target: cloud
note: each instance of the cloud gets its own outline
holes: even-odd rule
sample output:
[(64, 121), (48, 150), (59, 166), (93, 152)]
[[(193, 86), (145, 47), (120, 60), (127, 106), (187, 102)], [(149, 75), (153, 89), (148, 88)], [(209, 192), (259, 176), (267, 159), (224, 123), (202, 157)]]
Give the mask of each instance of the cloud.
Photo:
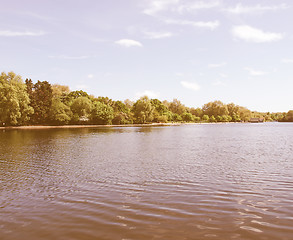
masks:
[(168, 10), (171, 7), (169, 6), (175, 5), (180, 2), (178, 1), (180, 0), (153, 0), (148, 2), (150, 2), (150, 3), (149, 7), (144, 10), (143, 13), (149, 15), (154, 15), (159, 12)]
[(7, 31), (0, 31), (0, 36), (9, 37), (14, 37), (31, 36), (41, 36), (47, 34), (46, 32), (42, 31), (32, 32), (34, 31), (26, 31), (22, 32), (6, 30)]
[(213, 30), (219, 26), (220, 25), (219, 21), (211, 21), (205, 22), (201, 21), (197, 21), (181, 20), (167, 19), (166, 18), (165, 23), (169, 24), (184, 25), (196, 27), (201, 28), (208, 28), (212, 30)]
[(182, 86), (188, 89), (190, 89), (194, 91), (198, 91), (200, 88), (200, 87), (197, 83), (193, 82), (182, 81), (180, 82)]
[(121, 46), (126, 47), (134, 47), (132, 46), (141, 47), (144, 46), (139, 42), (134, 40), (128, 39), (121, 39), (115, 42), (115, 43)]
[(146, 37), (146, 38), (151, 39), (159, 39), (171, 37), (173, 36), (173, 33), (169, 32), (144, 32), (144, 33)]
[(285, 63), (293, 63), (293, 59), (282, 59), (282, 62)]
[(200, 1), (192, 3), (191, 3), (184, 5), (179, 6), (178, 8), (178, 12), (181, 13), (186, 12), (190, 12), (198, 10), (214, 8), (220, 6), (220, 2), (218, 1)]
[(232, 34), (237, 38), (250, 42), (260, 43), (278, 41), (284, 38), (283, 34), (270, 32), (265, 32), (262, 30), (246, 25), (239, 25), (241, 26), (236, 26), (232, 28)]
[(248, 71), (250, 75), (255, 76), (262, 76), (268, 74), (267, 72), (261, 71), (246, 67), (247, 68), (243, 68)]
[(157, 92), (150, 90), (146, 90), (143, 92), (138, 92), (135, 94), (136, 98), (139, 98), (144, 96), (148, 96), (150, 98), (158, 98), (160, 94)]
[(72, 56), (62, 55), (58, 55), (54, 56), (52, 55), (48, 57), (51, 58), (59, 59), (72, 60), (78, 60), (87, 59), (91, 57), (89, 56)]
[[(191, 12), (199, 10), (206, 9), (214, 8), (220, 6), (220, 1), (218, 0), (214, 0), (206, 1), (208, 0), (203, 1), (199, 1), (193, 2), (195, 1), (188, 2), (180, 0), (149, 0), (150, 4), (148, 6), (143, 12), (145, 14), (153, 16), (161, 12), (167, 11), (176, 12), (181, 14), (185, 12)], [(185, 2), (183, 3), (181, 5), (181, 2)]]
[(224, 9), (226, 12), (234, 14), (260, 14), (269, 11), (274, 11), (283, 9), (287, 9), (289, 7), (285, 4), (276, 5), (268, 6), (264, 6), (260, 4), (259, 4), (252, 6), (244, 6), (240, 3), (235, 6), (236, 7), (228, 8)]
[(207, 66), (210, 68), (217, 68), (225, 66), (227, 63), (225, 62), (222, 63), (210, 64)]

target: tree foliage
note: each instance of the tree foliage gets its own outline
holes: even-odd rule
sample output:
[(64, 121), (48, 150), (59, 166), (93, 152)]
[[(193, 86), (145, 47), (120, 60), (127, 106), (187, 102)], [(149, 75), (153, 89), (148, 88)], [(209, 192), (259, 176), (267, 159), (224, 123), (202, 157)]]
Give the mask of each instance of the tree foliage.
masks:
[(33, 108), (29, 105), (30, 101), (29, 96), (27, 92), (26, 86), (23, 82), (21, 76), (17, 75), (13, 72), (6, 73), (2, 72), (0, 76), (0, 121), (1, 125), (20, 125), (27, 124), (31, 118), (29, 117), (33, 112)]
[(135, 102), (132, 108), (132, 111), (134, 115), (134, 122), (137, 123), (144, 123), (151, 122), (153, 119), (153, 114), (155, 109), (151, 103), (151, 102), (147, 96), (141, 98)]
[(31, 79), (27, 79), (23, 82), (21, 76), (17, 75), (13, 72), (6, 73), (2, 72), (0, 76), (0, 125), (7, 125), (52, 124), (56, 125), (73, 124), (117, 124), (146, 123), (185, 122), (248, 122), (252, 118), (260, 118), (266, 121), (288, 121), (293, 122), (293, 111), (273, 113), (267, 112), (253, 112), (246, 108), (233, 103), (225, 104), (218, 100), (206, 103), (202, 107), (190, 108), (183, 105), (177, 98), (170, 102), (157, 99), (150, 99), (146, 96), (141, 98), (134, 102), (128, 99), (124, 101), (115, 101), (110, 98), (101, 96), (95, 97), (82, 90), (76, 91), (70, 91), (68, 86), (56, 84), (52, 85), (46, 81), (37, 81), (35, 84)]
[(31, 118), (32, 123), (37, 124), (43, 124), (48, 122), (50, 118), (50, 115), (49, 117), (53, 97), (53, 93), (52, 88), (50, 83), (46, 81), (38, 81), (34, 85), (31, 79), (26, 79), (25, 83), (26, 83), (28, 94), (29, 94), (30, 102), (31, 107), (35, 110)]
[(112, 107), (105, 104), (101, 102), (97, 101), (95, 101), (90, 115), (90, 119), (92, 123), (97, 124), (111, 124), (114, 117), (114, 111)]
[(79, 118), (84, 117), (88, 117), (92, 109), (92, 102), (89, 98), (81, 96), (73, 100), (71, 105), (70, 108), (73, 114), (77, 115), (78, 117)]

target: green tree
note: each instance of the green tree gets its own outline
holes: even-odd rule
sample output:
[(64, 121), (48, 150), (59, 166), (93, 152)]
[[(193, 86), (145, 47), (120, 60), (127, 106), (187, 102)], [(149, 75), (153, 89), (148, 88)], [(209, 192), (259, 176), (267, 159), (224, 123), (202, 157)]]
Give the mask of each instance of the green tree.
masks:
[(251, 111), (244, 107), (239, 107), (239, 115), (241, 120), (245, 122), (248, 122), (252, 116), (252, 115)]
[(194, 116), (194, 122), (198, 123), (198, 121), (199, 123), (201, 119), (199, 118), (201, 117)]
[(21, 76), (17, 75), (13, 72), (6, 73), (2, 72), (0, 76), (0, 123), (3, 125), (22, 125), (28, 123), (29, 119), (29, 115), (33, 113), (33, 108), (29, 106), (29, 102), (30, 102), (28, 94), (26, 90), (26, 86), (23, 82)]
[(102, 97), (100, 96), (96, 99), (95, 100), (107, 105), (112, 106), (113, 108), (113, 106), (115, 103), (116, 102), (111, 99), (107, 97)]
[(229, 115), (223, 115), (221, 116), (222, 118), (222, 122), (231, 122), (232, 121), (232, 117)]
[(204, 122), (208, 122), (209, 120), (209, 116), (207, 115), (203, 115), (202, 119)]
[(132, 123), (131, 115), (130, 110), (126, 104), (121, 101), (116, 101), (114, 102), (113, 103), (114, 117), (112, 121), (113, 124), (128, 124)]
[(216, 122), (216, 118), (212, 115), (209, 119), (210, 122)]
[(234, 104), (235, 103), (231, 103), (227, 104), (228, 115), (232, 117), (233, 120), (233, 116), (237, 116), (235, 115), (239, 114), (239, 106)]
[(193, 122), (194, 121), (194, 117), (191, 113), (185, 112), (180, 116), (182, 116), (182, 120), (186, 122)]
[(90, 115), (90, 119), (92, 123), (97, 124), (112, 124), (112, 120), (114, 117), (114, 111), (112, 107), (105, 104), (101, 102), (97, 101), (95, 101)]
[(151, 99), (151, 103), (154, 108), (153, 121), (156, 122), (163, 122), (163, 123), (167, 122), (167, 121), (172, 119), (172, 114), (168, 109), (160, 100), (156, 99)]
[(30, 104), (33, 108), (34, 109), (34, 113), (31, 117), (32, 123), (38, 124), (47, 123), (49, 122), (50, 115), (50, 110), (52, 102), (53, 96), (51, 84), (46, 81), (37, 81), (37, 83), (33, 84), (31, 79), (26, 79), (27, 90), (29, 94), (30, 102), (31, 100)]
[(172, 117), (172, 121), (177, 122), (181, 122), (182, 120), (182, 119), (181, 115), (177, 114), (178, 113), (173, 113)]
[(223, 121), (223, 117), (219, 115), (217, 116), (216, 117), (216, 121), (218, 122), (222, 122)]
[(133, 107), (134, 103), (134, 102), (128, 99), (126, 99), (125, 101), (124, 99), (124, 104), (125, 104), (127, 108), (131, 109)]
[(61, 102), (61, 100), (57, 98), (54, 98), (52, 102), (51, 108), (50, 111), (50, 119), (53, 124), (60, 125), (68, 124), (70, 122), (72, 115), (73, 115), (71, 109), (70, 111), (70, 107)]
[(66, 105), (70, 106), (74, 100), (80, 97), (85, 97), (89, 99), (90, 99), (90, 96), (88, 95), (89, 94), (81, 90), (77, 91), (73, 91), (66, 95), (66, 96), (63, 100), (63, 101)]
[(89, 114), (91, 113), (92, 107), (92, 101), (87, 97), (85, 97), (81, 96), (73, 100), (72, 104), (71, 104), (70, 108), (74, 116), (73, 119), (74, 121), (78, 120), (78, 121), (82, 118), (88, 118)]
[(210, 102), (204, 105), (202, 109), (204, 114), (210, 116), (208, 117), (215, 116), (213, 117), (218, 116), (226, 115), (228, 114), (228, 110), (226, 105), (220, 101), (213, 101), (215, 102)]
[(132, 108), (132, 111), (134, 115), (134, 119), (135, 123), (144, 123), (151, 122), (153, 119), (153, 114), (155, 109), (152, 105), (151, 102), (147, 96), (141, 98), (135, 102)]
[(200, 118), (203, 116), (203, 112), (201, 108), (198, 108), (194, 109), (196, 108), (191, 108), (190, 111), (190, 113), (197, 117), (201, 117)]
[(57, 98), (62, 100), (63, 101), (70, 92), (70, 90), (68, 86), (61, 85), (57, 84), (55, 84), (51, 86), (52, 88), (52, 92), (53, 98)]
[(173, 100), (169, 105), (169, 110), (174, 113), (181, 115), (182, 114), (186, 111), (186, 107), (177, 99), (173, 99)]

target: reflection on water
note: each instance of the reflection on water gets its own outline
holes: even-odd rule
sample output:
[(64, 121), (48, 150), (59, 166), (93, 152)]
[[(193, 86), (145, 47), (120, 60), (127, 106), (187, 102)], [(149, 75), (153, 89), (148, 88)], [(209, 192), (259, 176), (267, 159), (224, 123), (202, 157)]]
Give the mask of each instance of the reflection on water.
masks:
[(26, 130), (8, 130), (0, 132), (0, 239), (236, 239), (293, 239), (293, 124), (221, 124), (166, 127), (74, 129)]

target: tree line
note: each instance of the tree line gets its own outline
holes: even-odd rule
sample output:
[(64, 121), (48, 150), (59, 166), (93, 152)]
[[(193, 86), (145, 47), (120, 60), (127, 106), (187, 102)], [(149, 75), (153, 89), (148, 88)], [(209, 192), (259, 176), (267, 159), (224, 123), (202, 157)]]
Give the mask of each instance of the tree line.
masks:
[(97, 97), (90, 95), (84, 91), (70, 91), (69, 87), (57, 84), (51, 84), (46, 81), (38, 81), (35, 83), (30, 79), (22, 80), (22, 77), (12, 72), (2, 72), (0, 76), (0, 126), (41, 125), (93, 124), (125, 124), (140, 123), (138, 124), (153, 123), (182, 122), (248, 122), (252, 118), (261, 118), (267, 121), (293, 121), (293, 110), (281, 113), (268, 113), (254, 112), (244, 107), (236, 105), (233, 103), (225, 104), (220, 101), (215, 101), (204, 104), (201, 108), (191, 108), (187, 107), (175, 98), (172, 102), (155, 99), (151, 99), (146, 96), (142, 97), (134, 102), (128, 99), (124, 101), (115, 101), (107, 97)]

